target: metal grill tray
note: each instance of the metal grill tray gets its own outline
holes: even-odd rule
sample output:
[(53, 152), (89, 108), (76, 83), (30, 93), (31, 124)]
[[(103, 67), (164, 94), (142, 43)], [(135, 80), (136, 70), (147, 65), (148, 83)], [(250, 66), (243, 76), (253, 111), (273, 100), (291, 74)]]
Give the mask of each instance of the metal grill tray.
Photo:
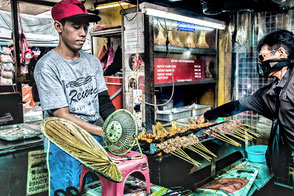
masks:
[(39, 136), (41, 133), (40, 131), (32, 128), (27, 125), (23, 124), (16, 124), (14, 125), (1, 126), (0, 129), (0, 139), (2, 139), (8, 141), (15, 141), (17, 140), (30, 138)]
[[(210, 141), (215, 141), (218, 143), (223, 143), (222, 141), (218, 141), (218, 140), (211, 136), (208, 136), (202, 132), (212, 127), (225, 123), (229, 123), (229, 121), (225, 121), (221, 122), (215, 122), (210, 125), (206, 127), (194, 129), (192, 129), (186, 132), (177, 134), (172, 136), (168, 136), (163, 139), (165, 140), (177, 137), (178, 136), (182, 137), (183, 136), (187, 136), (190, 134), (195, 134), (198, 138), (200, 143), (202, 143)], [(146, 143), (148, 142), (140, 143), (140, 144), (143, 149), (144, 154), (155, 154), (160, 152), (160, 150), (155, 145), (163, 141), (161, 140), (155, 140), (151, 143)]]

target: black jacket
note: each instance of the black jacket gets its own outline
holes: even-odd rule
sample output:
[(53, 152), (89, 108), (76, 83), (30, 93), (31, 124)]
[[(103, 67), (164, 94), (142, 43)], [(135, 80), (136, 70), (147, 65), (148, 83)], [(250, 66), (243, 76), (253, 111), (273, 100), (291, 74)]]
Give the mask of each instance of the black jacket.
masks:
[[(279, 122), (281, 135), (285, 138), (285, 142), (294, 150), (294, 76), (294, 70), (292, 65), (283, 77), (280, 82), (275, 81), (261, 88), (251, 95), (242, 99), (225, 104), (215, 109), (208, 111), (204, 114), (204, 117), (209, 120), (213, 120), (219, 117), (225, 117), (233, 115), (247, 110), (251, 110), (270, 119), (274, 119), (277, 115)], [(277, 111), (277, 106), (280, 108)]]

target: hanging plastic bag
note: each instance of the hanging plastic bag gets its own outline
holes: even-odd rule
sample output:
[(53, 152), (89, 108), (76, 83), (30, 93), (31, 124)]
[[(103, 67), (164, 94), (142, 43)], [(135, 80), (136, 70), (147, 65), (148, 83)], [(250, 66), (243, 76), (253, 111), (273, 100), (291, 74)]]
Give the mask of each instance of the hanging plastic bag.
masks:
[(24, 33), (22, 32), (20, 36), (20, 50), (24, 52), (28, 51), (29, 45), (29, 44)]
[(13, 61), (10, 55), (1, 54), (0, 57), (1, 63), (12, 63)]
[(108, 51), (107, 50), (105, 47), (105, 46), (104, 44), (100, 51), (98, 55), (98, 59), (101, 61), (106, 55)]
[(110, 44), (108, 48), (107, 63), (106, 61), (105, 69), (107, 69), (109, 65), (111, 65), (114, 59), (115, 54), (113, 48), (113, 44)]
[(11, 53), (11, 52), (10, 48), (6, 46), (2, 46), (1, 53), (3, 54), (10, 55)]
[(11, 71), (6, 71), (2, 70), (1, 69), (0, 74), (3, 78), (12, 79), (13, 77), (13, 72)]
[(29, 47), (30, 47), (25, 35), (23, 31), (22, 22), (20, 14), (19, 15), (19, 22), (21, 30), (20, 39), (20, 46), (19, 46), (22, 53), (22, 56), (24, 56), (25, 52), (28, 51)]
[(119, 45), (116, 50), (112, 64), (108, 66), (104, 73), (105, 76), (109, 76), (114, 74), (121, 70), (122, 68), (122, 50)]
[(100, 60), (102, 68), (104, 69), (106, 65), (107, 61), (108, 56), (107, 58), (108, 51), (105, 47), (105, 46), (104, 44), (100, 51), (98, 55), (98, 59)]
[(32, 89), (33, 88), (29, 86), (26, 86), (22, 87), (22, 99), (24, 103), (24, 108), (29, 108), (35, 105), (35, 103), (33, 99)]
[(41, 50), (39, 48), (35, 47), (32, 49), (32, 57), (35, 58), (33, 57), (38, 58), (40, 56), (41, 52)]
[(15, 72), (15, 69), (12, 63), (2, 63), (2, 65), (1, 69), (5, 71), (11, 71)]
[(11, 79), (5, 78), (0, 76), (0, 85), (12, 85), (13, 83), (12, 79), (10, 78)]
[(25, 64), (29, 64), (31, 59), (33, 58), (32, 55), (33, 54), (31, 49), (29, 47), (26, 53), (25, 51), (25, 57), (24, 55), (25, 60)]

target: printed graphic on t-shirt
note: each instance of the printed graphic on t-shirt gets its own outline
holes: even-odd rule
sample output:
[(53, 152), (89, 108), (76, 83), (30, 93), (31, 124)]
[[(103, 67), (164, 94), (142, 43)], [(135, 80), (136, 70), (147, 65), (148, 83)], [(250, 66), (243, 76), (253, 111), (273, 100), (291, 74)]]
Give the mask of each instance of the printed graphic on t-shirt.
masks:
[(86, 76), (88, 77), (83, 77), (76, 79), (78, 80), (68, 82), (66, 85), (66, 91), (68, 94), (70, 109), (70, 111), (74, 112), (83, 111), (93, 112), (94, 107), (92, 105), (98, 104), (98, 92), (96, 78), (95, 76)]

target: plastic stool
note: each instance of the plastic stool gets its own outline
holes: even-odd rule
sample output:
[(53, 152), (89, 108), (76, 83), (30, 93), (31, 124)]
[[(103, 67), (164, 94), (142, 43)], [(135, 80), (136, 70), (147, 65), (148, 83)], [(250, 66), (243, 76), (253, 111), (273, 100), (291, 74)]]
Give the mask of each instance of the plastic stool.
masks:
[[(82, 165), (82, 168), (80, 177), (80, 181), (79, 190), (81, 191), (83, 187), (83, 180), (85, 175), (90, 171), (91, 171), (99, 177), (101, 184), (102, 192), (102, 196), (123, 196), (124, 192), (124, 186), (127, 179), (129, 175), (135, 172), (139, 172), (143, 174), (145, 178), (146, 186), (146, 190), (147, 194), (151, 194), (150, 185), (149, 166), (147, 157), (143, 153), (143, 158), (139, 159), (124, 160), (120, 161), (117, 164), (118, 168), (121, 173), (123, 177), (123, 181), (120, 183), (118, 183), (111, 181), (97, 173), (92, 170), (84, 165)], [(132, 157), (141, 156), (141, 154), (137, 152), (133, 151), (130, 151), (130, 152), (124, 155), (120, 156), (112, 155), (112, 154), (108, 152), (109, 156), (112, 157), (117, 158)]]

